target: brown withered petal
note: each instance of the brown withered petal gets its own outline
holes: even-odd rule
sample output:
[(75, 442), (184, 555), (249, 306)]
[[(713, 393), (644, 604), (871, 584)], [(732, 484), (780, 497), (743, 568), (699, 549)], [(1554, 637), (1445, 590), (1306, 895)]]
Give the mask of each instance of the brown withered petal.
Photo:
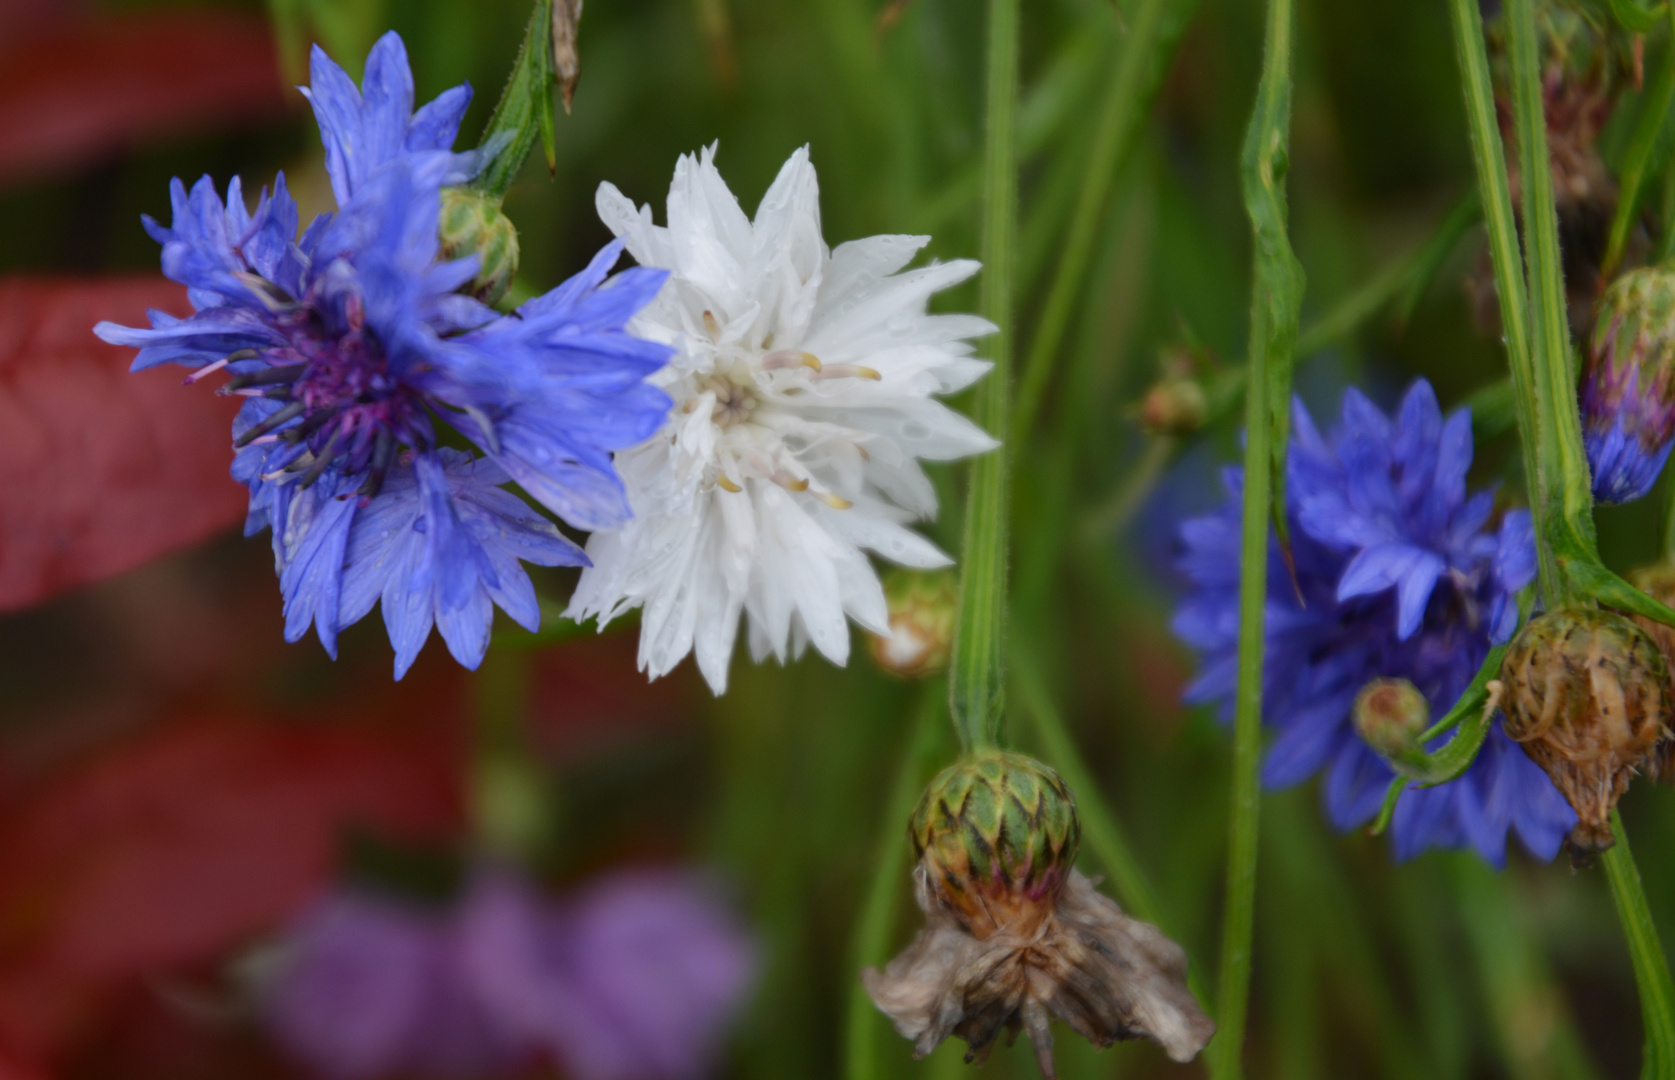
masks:
[(953, 913), (940, 904), (922, 868), (915, 871), (915, 896), (928, 921), (912, 943), (881, 972), (868, 968), (861, 977), (872, 1000), (914, 1044), (916, 1057), (928, 1055), (951, 1033), (968, 1042), (967, 1062), (984, 1060), (1001, 1030), (1028, 1033), (1044, 1077), (1053, 1078), (1051, 1018), (1056, 1017), (1102, 1049), (1119, 1040), (1142, 1037), (1154, 1040), (1178, 1063), (1192, 1060), (1216, 1031), (1186, 987), (1187, 958), (1183, 950), (1151, 925), (1131, 919), (1086, 876), (1072, 869), (1051, 914), (1026, 937), (1003, 927), (981, 941), (964, 931)]
[(575, 88), (579, 80), (578, 26), (583, 6), (583, 0), (554, 0), (553, 11), (553, 38), (555, 76), (560, 86), (566, 114), (570, 112)]

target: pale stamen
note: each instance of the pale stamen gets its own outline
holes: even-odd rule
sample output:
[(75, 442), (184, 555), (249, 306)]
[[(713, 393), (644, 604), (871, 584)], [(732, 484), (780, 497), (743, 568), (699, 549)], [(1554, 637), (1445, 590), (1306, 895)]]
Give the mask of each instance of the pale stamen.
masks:
[(768, 353), (762, 357), (760, 365), (762, 370), (767, 371), (801, 367), (808, 367), (817, 373), (822, 371), (822, 364), (813, 354), (798, 350), (782, 350)]
[(853, 364), (836, 364), (827, 366), (812, 377), (816, 379), (824, 379), (846, 377), (856, 377), (879, 382), (882, 378), (881, 373), (872, 368)]

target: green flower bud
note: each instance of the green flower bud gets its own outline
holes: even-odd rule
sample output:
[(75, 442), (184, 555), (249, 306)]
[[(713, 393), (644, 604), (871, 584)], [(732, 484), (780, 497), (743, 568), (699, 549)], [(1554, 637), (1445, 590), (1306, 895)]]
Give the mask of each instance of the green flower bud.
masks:
[(1672, 709), (1668, 667), (1654, 640), (1625, 616), (1604, 610), (1562, 609), (1532, 619), (1513, 642), (1500, 668), (1506, 731), (1544, 769), (1581, 819), (1569, 839), (1578, 852), (1603, 851), (1614, 843), (1608, 816), (1636, 771), (1651, 765), (1660, 742), (1669, 739)]
[(1165, 378), (1150, 387), (1141, 403), (1140, 414), (1141, 423), (1150, 433), (1165, 435), (1189, 435), (1201, 429), (1208, 417), (1209, 402), (1204, 389), (1196, 380), (1188, 378)]
[(886, 671), (909, 678), (938, 674), (947, 668), (951, 655), (958, 601), (958, 580), (952, 572), (921, 573), (897, 570), (885, 582), (890, 631), (889, 635), (870, 635), (870, 649), (874, 660)]
[(476, 255), (480, 258), (478, 273), (467, 288), (471, 295), (488, 304), (494, 304), (509, 290), (519, 264), (519, 243), (515, 228), (501, 210), (499, 199), (466, 187), (447, 187), (441, 191), (440, 234), (442, 259), (451, 260)]
[(926, 789), (910, 821), (910, 837), (929, 885), (953, 913), (964, 930), (980, 941), (1001, 930), (1026, 936), (1051, 913), (1078, 853), (1081, 832), (1072, 794), (1055, 771), (1033, 758), (1011, 751), (986, 750), (966, 757), (938, 774)]
[(1405, 679), (1378, 678), (1367, 683), (1359, 692), (1355, 700), (1352, 716), (1356, 731), (1367, 744), (1400, 771), (1411, 761), (1423, 759), (1425, 751), (1421, 736), (1431, 723), (1429, 705), (1425, 698), (1411, 682)]

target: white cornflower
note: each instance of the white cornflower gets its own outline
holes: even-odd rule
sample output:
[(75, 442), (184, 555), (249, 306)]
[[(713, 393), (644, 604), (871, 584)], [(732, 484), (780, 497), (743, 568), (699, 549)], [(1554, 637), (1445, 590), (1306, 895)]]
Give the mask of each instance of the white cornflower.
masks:
[(641, 264), (672, 272), (661, 294), (628, 325), (633, 333), (678, 348), (668, 367), (652, 379), (674, 400), (667, 424), (658, 436), (615, 457), (635, 515), (623, 527), (594, 533), (586, 548), (593, 565), (584, 572), (570, 606), (571, 617), (608, 619), (643, 605), (639, 662), (655, 679), (692, 652), (715, 693), (723, 693), (741, 613), (747, 614), (753, 658), (798, 656), (809, 642), (837, 665), (846, 663), (850, 643), (845, 614), (876, 634), (889, 632), (885, 596), (863, 548), (907, 567), (948, 566), (950, 558), (903, 523), (935, 515), (935, 493), (917, 460), (953, 460), (998, 445), (972, 422), (932, 399), (969, 386), (991, 366), (972, 357), (968, 340), (995, 330), (976, 315), (927, 315), (928, 296), (974, 275), (980, 265), (967, 259), (900, 272), (930, 238), (886, 234), (828, 249), (821, 233), (817, 181), (805, 147), (791, 155), (750, 221), (714, 167), (715, 145), (678, 161), (669, 196), (667, 229), (606, 182), (596, 195), (600, 216)]

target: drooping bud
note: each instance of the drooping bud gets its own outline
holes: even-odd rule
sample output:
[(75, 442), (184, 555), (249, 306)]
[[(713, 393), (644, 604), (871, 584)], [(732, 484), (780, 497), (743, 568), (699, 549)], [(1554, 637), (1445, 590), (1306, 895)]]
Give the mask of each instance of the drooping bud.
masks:
[(1182, 436), (1192, 434), (1201, 429), (1207, 419), (1209, 407), (1208, 397), (1201, 383), (1191, 378), (1166, 378), (1154, 384), (1146, 393), (1140, 407), (1140, 419), (1143, 426), (1153, 434)]
[(1578, 391), (1585, 446), (1592, 474), (1595, 499), (1617, 504), (1638, 498), (1650, 491), (1668, 458), (1675, 433), (1675, 271), (1656, 266), (1628, 271), (1617, 278), (1600, 299), (1596, 327)]
[(440, 236), (442, 259), (451, 260), (476, 255), (480, 260), (477, 274), (465, 289), (486, 304), (494, 304), (509, 290), (519, 264), (519, 242), (515, 228), (503, 212), (498, 198), (469, 187), (447, 187), (441, 191)]
[(1672, 711), (1668, 669), (1654, 640), (1627, 618), (1606, 610), (1560, 609), (1532, 619), (1514, 641), (1501, 666), (1505, 730), (1550, 777), (1581, 819), (1570, 835), (1570, 846), (1583, 853), (1605, 850), (1615, 843), (1608, 817), (1634, 774), (1650, 765), (1659, 743), (1669, 739)]
[(1425, 750), (1421, 737), (1430, 724), (1430, 713), (1428, 701), (1409, 680), (1398, 678), (1378, 678), (1367, 683), (1359, 692), (1355, 700), (1352, 714), (1355, 730), (1367, 744), (1400, 771), (1408, 762), (1418, 760), (1422, 765)]
[(1079, 826), (1072, 795), (1055, 771), (1025, 755), (991, 749), (968, 757), (933, 778), (912, 817), (909, 834), (916, 852), (915, 895), (927, 922), (910, 946), (881, 972), (870, 968), (861, 975), (869, 994), (923, 1058), (952, 1033), (968, 1042), (967, 1063), (984, 1060), (1001, 1030), (1028, 1031), (1044, 1076), (1053, 1077), (1051, 1020), (1054, 1015), (1101, 1048), (1135, 1036), (1155, 1039), (1175, 1061), (1191, 1061), (1216, 1030), (1186, 988), (1186, 953), (1154, 927), (1131, 919), (1072, 865), (1079, 845)]
[(1079, 849), (1080, 827), (1071, 793), (1056, 772), (1031, 757), (1008, 751), (990, 751), (965, 758), (936, 775), (924, 793), (910, 822), (910, 840), (939, 898), (954, 911), (966, 931), (981, 940), (1004, 928), (1028, 936), (1051, 911)]
[(885, 582), (890, 634), (870, 636), (870, 650), (875, 661), (888, 672), (910, 678), (934, 675), (947, 668), (951, 655), (958, 600), (958, 581), (954, 574), (946, 571), (931, 573), (896, 571)]

